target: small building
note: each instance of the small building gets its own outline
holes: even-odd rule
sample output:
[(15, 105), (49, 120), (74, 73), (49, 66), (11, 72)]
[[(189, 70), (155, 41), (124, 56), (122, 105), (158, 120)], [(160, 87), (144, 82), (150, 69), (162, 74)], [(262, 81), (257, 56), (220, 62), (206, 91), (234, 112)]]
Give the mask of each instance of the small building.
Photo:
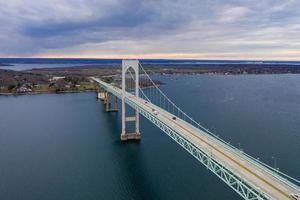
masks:
[(53, 81), (57, 81), (65, 78), (65, 76), (55, 76), (50, 79), (48, 80), (52, 82)]
[(21, 93), (32, 92), (32, 89), (28, 88), (25, 86), (21, 86), (21, 87), (17, 89), (17, 92)]

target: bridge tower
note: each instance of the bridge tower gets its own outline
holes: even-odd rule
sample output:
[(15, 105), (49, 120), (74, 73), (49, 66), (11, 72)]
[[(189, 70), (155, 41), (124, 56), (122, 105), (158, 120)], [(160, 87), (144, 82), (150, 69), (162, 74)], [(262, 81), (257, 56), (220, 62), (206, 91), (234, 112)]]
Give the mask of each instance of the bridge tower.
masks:
[[(137, 60), (122, 60), (122, 126), (121, 139), (122, 141), (131, 140), (139, 140), (141, 139), (141, 135), (139, 129), (139, 115), (138, 111), (135, 111), (135, 115), (133, 116), (126, 117), (125, 98), (126, 100), (126, 72), (130, 69), (134, 70), (135, 82), (135, 94), (138, 98), (139, 94), (139, 61)], [(135, 123), (135, 132), (133, 133), (127, 133), (126, 128), (126, 122), (132, 122), (134, 121)]]

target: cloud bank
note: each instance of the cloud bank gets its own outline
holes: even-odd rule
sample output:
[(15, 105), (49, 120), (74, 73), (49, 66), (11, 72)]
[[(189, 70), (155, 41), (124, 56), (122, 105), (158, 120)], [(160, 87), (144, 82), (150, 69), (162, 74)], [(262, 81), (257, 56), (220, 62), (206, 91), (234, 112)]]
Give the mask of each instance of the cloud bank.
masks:
[(11, 0), (9, 1), (0, 1), (0, 57), (54, 57), (131, 58), (175, 58), (198, 59), (235, 59), (300, 60), (300, 2), (296, 0), (281, 1), (277, 0), (257, 0), (247, 1), (225, 0), (190, 0), (186, 1), (176, 0), (149, 0), (145, 1), (135, 0), (45, 0), (38, 1), (26, 0)]

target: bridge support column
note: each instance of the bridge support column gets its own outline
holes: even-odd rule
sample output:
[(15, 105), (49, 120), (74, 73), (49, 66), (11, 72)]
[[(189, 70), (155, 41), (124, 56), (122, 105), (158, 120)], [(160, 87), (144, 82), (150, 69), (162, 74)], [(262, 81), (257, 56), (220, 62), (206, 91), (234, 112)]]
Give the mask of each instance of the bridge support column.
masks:
[(103, 96), (103, 100), (106, 108), (106, 112), (117, 112), (118, 110), (118, 106), (117, 97), (115, 96), (112, 97), (115, 99), (111, 100), (111, 96), (113, 96), (108, 92), (104, 92)]
[[(135, 111), (135, 115), (130, 117), (126, 117), (126, 106), (125, 102), (127, 97), (126, 94), (126, 76), (125, 76), (128, 69), (131, 68), (134, 70), (135, 74), (135, 94), (138, 98), (139, 94), (139, 64), (138, 60), (123, 60), (122, 63), (122, 126), (121, 139), (122, 141), (131, 140), (139, 140), (141, 139), (141, 135), (139, 129), (139, 115), (138, 111)], [(130, 121), (135, 121), (135, 132), (133, 133), (127, 133), (126, 128), (126, 122), (132, 122)]]

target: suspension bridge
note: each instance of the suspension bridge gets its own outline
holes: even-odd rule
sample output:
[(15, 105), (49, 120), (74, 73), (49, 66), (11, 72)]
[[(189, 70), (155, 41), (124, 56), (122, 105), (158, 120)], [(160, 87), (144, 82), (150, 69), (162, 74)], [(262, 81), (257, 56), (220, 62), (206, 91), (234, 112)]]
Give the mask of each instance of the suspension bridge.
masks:
[[(120, 99), (122, 103), (122, 130), (120, 137), (122, 141), (141, 139), (141, 133), (139, 129), (139, 115), (143, 116), (159, 128), (201, 163), (205, 166), (243, 198), (247, 200), (300, 200), (300, 181), (283, 173), (277, 169), (275, 169), (252, 157), (224, 141), (209, 130), (193, 119), (172, 101), (167, 96), (150, 77), (147, 72), (138, 60), (122, 60), (122, 68), (121, 83), (114, 82), (108, 83), (96, 77), (91, 77), (92, 80), (99, 84), (103, 91), (97, 95), (103, 99), (106, 106), (106, 111), (117, 111), (117, 99)], [(126, 126), (127, 122), (135, 122), (135, 130), (131, 133), (127, 131)], [(127, 116), (126, 107), (127, 103), (135, 112), (133, 116)]]

